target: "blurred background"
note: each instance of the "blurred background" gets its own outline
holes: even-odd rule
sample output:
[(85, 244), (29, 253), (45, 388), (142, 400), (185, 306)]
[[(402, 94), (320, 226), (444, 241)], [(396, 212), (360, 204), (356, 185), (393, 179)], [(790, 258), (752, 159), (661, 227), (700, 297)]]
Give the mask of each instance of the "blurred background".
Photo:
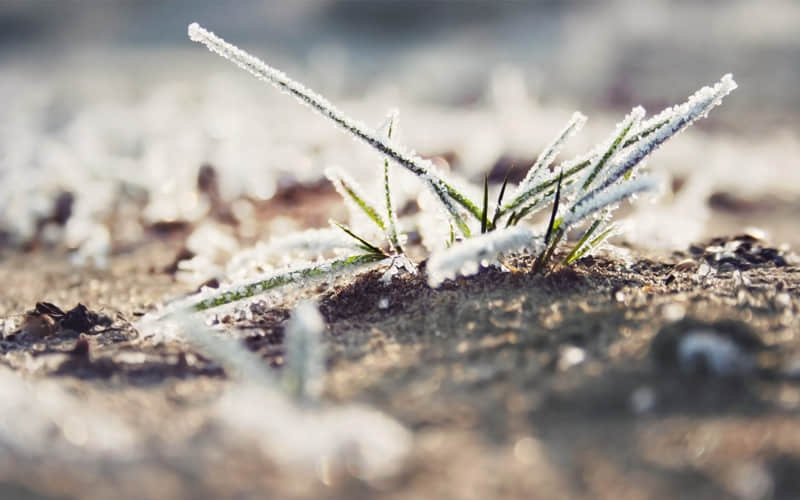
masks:
[(679, 248), (698, 238), (759, 226), (778, 242), (800, 243), (795, 227), (800, 210), (800, 131), (800, 3), (793, 0), (735, 1), (387, 1), (169, 1), (72, 2), (6, 0), (0, 4), (0, 105), (0, 235), (7, 246), (54, 245), (73, 249), (78, 257), (98, 259), (142, 238), (147, 226), (164, 221), (199, 221), (209, 210), (196, 193), (197, 170), (206, 162), (217, 167), (224, 199), (267, 200), (286, 184), (315, 182), (326, 165), (343, 165), (355, 173), (374, 172), (376, 157), (311, 113), (188, 40), (185, 27), (193, 20), (298, 78), (362, 120), (379, 125), (390, 107), (401, 109), (401, 140), (424, 154), (445, 157), (453, 171), (470, 180), (509, 159), (532, 160), (577, 108), (591, 119), (568, 153), (579, 153), (602, 139), (631, 107), (642, 103), (650, 114), (683, 100), (701, 86), (715, 83), (724, 73), (732, 72), (740, 88), (705, 120), (668, 144), (650, 161), (650, 168), (672, 180), (665, 198), (633, 219), (630, 241), (656, 248)]

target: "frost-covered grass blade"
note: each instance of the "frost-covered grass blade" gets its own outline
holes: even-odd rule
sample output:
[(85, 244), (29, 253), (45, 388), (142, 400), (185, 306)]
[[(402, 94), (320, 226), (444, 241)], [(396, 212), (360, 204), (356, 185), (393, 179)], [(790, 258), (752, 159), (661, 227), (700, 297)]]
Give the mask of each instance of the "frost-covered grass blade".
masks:
[(488, 228), (488, 212), (489, 208), (488, 203), (488, 175), (485, 175), (484, 178), (483, 201), (483, 205), (481, 219), (481, 233), (486, 233)]
[[(499, 253), (514, 248), (535, 248), (541, 253), (537, 259), (537, 267), (544, 267), (571, 229), (591, 219), (591, 224), (563, 261), (570, 264), (601, 243), (613, 232), (611, 227), (603, 229), (614, 208), (622, 201), (640, 192), (653, 189), (656, 184), (652, 178), (636, 178), (636, 170), (643, 160), (667, 140), (704, 116), (737, 86), (731, 76), (726, 74), (715, 86), (701, 88), (684, 103), (667, 109), (644, 121), (644, 108), (635, 107), (618, 125), (607, 139), (584, 155), (553, 165), (567, 141), (583, 127), (587, 117), (576, 111), (567, 124), (543, 150), (507, 202), (508, 172), (499, 193), (493, 215), (489, 215), (488, 178), (484, 179), (482, 205), (478, 205), (446, 179), (431, 162), (402, 147), (391, 139), (396, 115), (390, 114), (387, 130), (374, 130), (346, 115), (323, 97), (261, 61), (194, 23), (189, 26), (189, 36), (256, 77), (273, 85), (307, 105), (383, 155), (383, 185), (385, 210), (379, 210), (352, 179), (342, 172), (329, 171), (328, 175), (346, 200), (364, 214), (383, 231), (393, 253), (403, 254), (391, 193), (390, 160), (409, 170), (431, 189), (445, 211), (450, 232), (447, 251), (437, 252), (429, 258), (428, 269), (432, 284), (459, 274), (469, 274), (497, 257)], [(335, 224), (367, 253), (330, 263), (330, 269), (384, 259), (386, 254), (379, 245), (371, 243), (344, 225)], [(542, 241), (533, 242), (531, 230), (517, 225), (552, 202), (552, 208)], [(221, 303), (281, 284), (292, 278), (275, 276), (267, 280), (248, 285), (215, 299)], [(480, 225), (480, 235), (473, 237), (463, 214), (475, 219)], [(311, 267), (299, 272), (299, 276), (317, 272)], [(456, 241), (455, 228), (463, 235), (464, 241)]]
[[(384, 194), (387, 219), (387, 236), (394, 250), (398, 254), (403, 254), (404, 252), (398, 236), (397, 225), (397, 221), (391, 193), (390, 172), (390, 166), (388, 158), (385, 158), (383, 163), (384, 181)], [(390, 112), (388, 120), (387, 133), (386, 132), (387, 139), (391, 139), (397, 116), (397, 110)]]
[(480, 211), (476, 205), (444, 179), (433, 163), (414, 154), (397, 144), (381, 137), (364, 124), (348, 116), (337, 108), (325, 98), (257, 58), (211, 33), (193, 22), (187, 30), (191, 40), (204, 44), (208, 49), (229, 60), (239, 67), (261, 80), (267, 82), (288, 93), (332, 121), (341, 128), (358, 138), (416, 175), (425, 182), (438, 198), (454, 223), (465, 236), (470, 236), (470, 230), (460, 213), (458, 206), (465, 208), (473, 217), (480, 218)]
[(535, 235), (529, 227), (518, 226), (489, 232), (467, 239), (444, 250), (433, 254), (427, 262), (428, 283), (434, 287), (438, 286), (447, 279), (452, 279), (459, 275), (466, 276), (476, 274), (483, 267), (496, 263), (498, 257), (505, 252), (526, 249), (536, 253), (541, 250), (542, 246), (539, 235)]
[(331, 220), (330, 223), (340, 229), (346, 234), (352, 238), (357, 242), (359, 247), (373, 254), (386, 256), (385, 255), (382, 250), (365, 239), (357, 234), (349, 228), (342, 224)]
[(361, 211), (383, 231), (385, 231), (387, 227), (382, 217), (374, 206), (368, 201), (362, 190), (355, 180), (339, 169), (333, 168), (328, 168), (325, 172), (326, 176), (335, 187), (341, 196), (355, 208)]
[(607, 164), (609, 159), (618, 151), (624, 140), (632, 128), (636, 128), (645, 114), (645, 109), (639, 106), (633, 109), (629, 115), (619, 124), (606, 149), (605, 153), (596, 160), (589, 173), (580, 188), (584, 190), (588, 189), (594, 180)]
[(564, 260), (563, 263), (567, 265), (571, 264), (582, 257), (608, 238), (615, 230), (614, 226), (608, 228), (603, 231), (596, 237), (590, 240), (587, 239), (595, 232), (596, 228), (600, 226), (599, 220), (593, 223), (575, 247), (573, 249)]
[(187, 306), (188, 310), (203, 311), (260, 295), (287, 285), (295, 284), (299, 285), (307, 280), (330, 276), (349, 271), (354, 271), (365, 265), (374, 263), (387, 259), (383, 254), (369, 253), (329, 260), (305, 266), (296, 267), (267, 274), (261, 278), (242, 285), (234, 285), (219, 291), (212, 291), (201, 293), (201, 297)]

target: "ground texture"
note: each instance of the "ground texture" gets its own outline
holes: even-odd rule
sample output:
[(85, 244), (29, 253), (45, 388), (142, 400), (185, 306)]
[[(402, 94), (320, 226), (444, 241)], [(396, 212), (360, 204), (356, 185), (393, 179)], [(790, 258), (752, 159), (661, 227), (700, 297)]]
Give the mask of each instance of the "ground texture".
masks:
[[(155, 344), (142, 338), (130, 324), (162, 298), (189, 292), (168, 270), (181, 249), (180, 238), (162, 238), (115, 258), (109, 271), (75, 270), (59, 255), (6, 253), (0, 267), (0, 278), (10, 292), (0, 297), (0, 316), (28, 328), (0, 340), (1, 364), (31, 380), (51, 380), (96, 408), (102, 408), (151, 439), (147, 458), (119, 465), (63, 460), (6, 449), (0, 468), (0, 496), (7, 498), (109, 498), (179, 497), (190, 498), (326, 497), (345, 498), (797, 498), (800, 494), (800, 418), (800, 342), (800, 269), (788, 255), (746, 235), (705, 242), (668, 256), (594, 257), (546, 275), (533, 275), (528, 257), (508, 260), (512, 272), (488, 271), (432, 290), (420, 278), (404, 277), (387, 287), (374, 272), (324, 292), (320, 304), (327, 323), (328, 367), (325, 400), (366, 403), (392, 416), (413, 433), (412, 451), (398, 474), (379, 480), (362, 480), (344, 468), (322, 468), (313, 475), (274, 466), (258, 449), (228, 442), (207, 416), (209, 405), (230, 381), (220, 366), (182, 343)], [(675, 355), (679, 340), (695, 328), (734, 339), (753, 364), (725, 377), (716, 372), (708, 358), (686, 368)], [(263, 310), (250, 319), (226, 319), (244, 342), (277, 369), (283, 362), (283, 330), (288, 310)], [(189, 442), (197, 452), (189, 459), (178, 451)]]

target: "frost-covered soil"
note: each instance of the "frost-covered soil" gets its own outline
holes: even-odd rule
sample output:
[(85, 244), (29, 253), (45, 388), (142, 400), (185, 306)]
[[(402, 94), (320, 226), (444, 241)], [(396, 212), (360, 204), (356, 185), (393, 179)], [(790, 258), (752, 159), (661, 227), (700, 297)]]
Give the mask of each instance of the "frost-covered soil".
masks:
[[(800, 268), (794, 258), (746, 238), (697, 245), (679, 254), (650, 258), (637, 251), (631, 265), (606, 257), (589, 258), (548, 276), (532, 276), (526, 258), (510, 261), (516, 273), (490, 271), (433, 291), (420, 279), (405, 277), (389, 288), (371, 273), (324, 293), (321, 300), (328, 357), (323, 410), (308, 409), (315, 418), (287, 420), (281, 405), (269, 406), (258, 391), (230, 394), (234, 383), (213, 360), (175, 340), (157, 345), (142, 338), (129, 325), (156, 299), (187, 290), (164, 271), (180, 247), (175, 238), (153, 242), (112, 260), (109, 271), (78, 271), (52, 253), (4, 254), (0, 278), (16, 290), (0, 299), (1, 314), (13, 323), (37, 301), (51, 301), (66, 310), (79, 301), (114, 321), (79, 333), (61, 328), (54, 335), (12, 334), (0, 342), (3, 355), (0, 490), (10, 497), (39, 494), (46, 498), (126, 498), (158, 497), (211, 498), (234, 496), (369, 498), (375, 497), (544, 498), (767, 498), (792, 498), (798, 495), (800, 375), (799, 322)], [(256, 309), (249, 318), (221, 317), (226, 331), (239, 337), (271, 367), (283, 365), (285, 309)], [(373, 439), (365, 455), (318, 456), (293, 462), (302, 449), (326, 450), (319, 428), (335, 421), (353, 426), (347, 431)], [(318, 415), (355, 404), (368, 413), (323, 419)], [(688, 352), (707, 355), (696, 367)], [(256, 427), (246, 423), (249, 414), (261, 419)], [(726, 245), (731, 254), (718, 258)]]
[[(232, 278), (288, 261), (264, 261), (248, 247), (300, 228), (325, 227), (330, 217), (345, 221), (348, 213), (321, 172), (334, 163), (364, 183), (379, 180), (380, 159), (284, 97), (236, 75), (217, 74), (183, 54), (164, 59), (183, 62), (143, 83), (126, 74), (134, 56), (112, 74), (89, 66), (38, 70), (9, 64), (0, 77), (0, 94), (9, 96), (0, 130), (0, 390), (0, 498), (276, 497), (397, 498), (794, 498), (799, 496), (800, 313), (797, 221), (800, 214), (800, 140), (792, 129), (776, 128), (754, 134), (720, 122), (687, 131), (653, 156), (647, 168), (671, 181), (662, 198), (626, 209), (627, 231), (615, 240), (617, 248), (546, 276), (534, 276), (525, 257), (510, 262), (513, 272), (487, 271), (432, 291), (422, 276), (398, 278), (389, 288), (376, 273), (341, 281), (332, 289), (320, 289), (328, 369), (321, 407), (294, 407), (272, 386), (244, 387), (209, 354), (176, 340), (144, 339), (135, 322), (165, 299), (186, 295), (215, 277)], [(359, 99), (336, 100), (342, 108), (377, 127), (391, 105), (401, 108), (399, 138), (462, 180), (480, 181), (487, 170), (496, 188), (509, 164), (528, 165), (572, 112), (570, 105), (540, 103), (515, 69), (491, 71), (488, 85), (469, 101), (446, 105), (424, 100), (390, 77)], [(287, 304), (219, 315), (217, 327), (258, 355), (276, 374), (284, 364)], [(570, 143), (565, 158), (599, 141), (620, 116), (589, 112), (586, 130)], [(401, 215), (414, 222), (419, 185), (398, 173), (396, 189)], [(79, 314), (68, 322), (55, 310), (36, 302), (49, 302), (68, 313), (80, 302), (98, 316)], [(425, 253), (414, 233), (409, 250), (418, 261)]]

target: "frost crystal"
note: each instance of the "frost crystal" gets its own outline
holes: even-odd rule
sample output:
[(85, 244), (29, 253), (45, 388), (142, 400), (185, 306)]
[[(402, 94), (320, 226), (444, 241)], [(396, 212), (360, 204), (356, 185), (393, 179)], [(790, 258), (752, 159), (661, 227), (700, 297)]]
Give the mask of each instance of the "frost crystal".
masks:
[(625, 118), (622, 122), (618, 123), (613, 134), (607, 140), (600, 144), (593, 154), (595, 157), (590, 166), (585, 177), (581, 182), (576, 184), (577, 188), (583, 190), (590, 188), (594, 180), (598, 178), (602, 178), (602, 174), (609, 161), (619, 150), (623, 146), (625, 137), (628, 136), (631, 130), (637, 128), (639, 124), (645, 115), (645, 111), (643, 107), (637, 106)]
[(325, 170), (325, 175), (331, 182), (337, 191), (344, 200), (350, 210), (351, 220), (365, 214), (371, 220), (384, 232), (387, 230), (386, 223), (371, 201), (369, 197), (366, 196), (361, 187), (354, 179), (341, 169), (333, 167), (330, 167)]
[(413, 275), (417, 273), (416, 265), (405, 255), (396, 255), (391, 257), (391, 264), (383, 274), (380, 281), (385, 284), (391, 284), (392, 278), (403, 272)]
[(281, 266), (298, 258), (305, 259), (315, 259), (331, 252), (356, 250), (360, 248), (355, 243), (353, 239), (344, 234), (338, 229), (326, 228), (324, 229), (312, 229), (291, 233), (287, 235), (273, 238), (266, 243), (260, 242), (254, 246), (240, 251), (233, 255), (226, 266), (225, 271), (228, 277), (239, 279), (252, 278), (263, 273), (265, 267), (274, 266)]
[(600, 184), (599, 189), (607, 187), (622, 177), (630, 171), (643, 159), (667, 140), (690, 125), (699, 118), (706, 116), (711, 109), (720, 104), (723, 98), (735, 89), (737, 85), (730, 74), (726, 74), (714, 87), (704, 87), (691, 96), (687, 102), (667, 110), (656, 116), (660, 121), (665, 123), (642, 139), (623, 150), (608, 168), (608, 175)]
[(658, 184), (658, 180), (653, 177), (644, 177), (618, 184), (606, 189), (597, 189), (591, 192), (574, 205), (573, 209), (564, 217), (561, 226), (562, 231), (568, 230), (569, 228), (585, 219), (589, 216), (598, 211), (644, 191), (648, 191), (656, 188)]
[(469, 276), (477, 273), (480, 269), (496, 262), (497, 257), (504, 252), (523, 249), (529, 249), (535, 252), (542, 250), (541, 236), (537, 237), (528, 227), (519, 226), (487, 233), (468, 239), (445, 250), (432, 255), (427, 263), (428, 282), (431, 287), (438, 287), (447, 279), (454, 279), (457, 275)]
[(587, 120), (586, 116), (579, 112), (575, 112), (568, 123), (551, 144), (549, 144), (539, 156), (522, 181), (518, 186), (514, 196), (516, 198), (521, 193), (528, 190), (532, 186), (536, 184), (541, 178), (536, 175), (541, 173), (542, 169), (549, 166), (553, 162), (564, 146), (567, 140), (578, 132), (585, 124)]

